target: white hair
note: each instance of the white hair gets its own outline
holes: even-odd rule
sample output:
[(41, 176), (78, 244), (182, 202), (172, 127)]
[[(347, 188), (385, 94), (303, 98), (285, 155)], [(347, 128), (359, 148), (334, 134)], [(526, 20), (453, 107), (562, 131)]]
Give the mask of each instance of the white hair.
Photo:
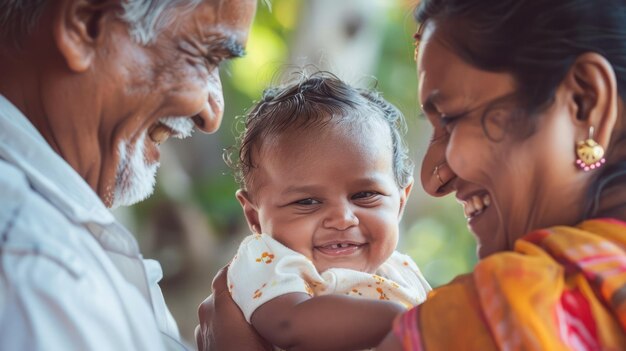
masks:
[[(184, 10), (192, 10), (203, 0), (121, 0), (122, 11), (119, 16), (129, 27), (130, 34), (136, 42), (146, 45), (155, 39), (160, 30), (174, 19), (164, 14), (168, 8), (179, 7)], [(17, 47), (23, 37), (29, 35), (39, 20), (44, 10), (52, 1), (40, 0), (0, 0), (0, 39), (12, 40)]]
[(161, 29), (171, 23), (173, 19), (169, 16), (163, 14), (169, 8), (180, 6), (182, 11), (189, 11), (194, 9), (202, 0), (126, 0), (122, 2), (123, 12), (120, 17), (125, 22), (129, 25), (131, 35), (137, 42), (145, 45), (150, 43), (156, 36)]
[[(116, 208), (120, 206), (129, 206), (147, 198), (153, 193), (156, 182), (156, 174), (159, 166), (159, 162), (148, 162), (146, 155), (146, 142), (148, 138), (148, 133), (144, 131), (135, 143), (126, 139), (118, 144), (118, 153), (119, 159), (116, 171), (115, 186), (113, 190), (113, 197), (111, 207)], [(169, 117), (159, 119), (160, 123), (170, 128), (174, 134), (174, 137), (181, 139), (191, 136), (195, 125), (191, 118), (185, 117)]]
[(120, 158), (116, 172), (116, 179), (115, 186), (113, 190), (113, 201), (111, 205), (112, 209), (122, 206), (129, 206), (144, 200), (153, 193), (156, 181), (156, 175), (159, 164), (158, 162), (149, 164), (146, 159), (145, 154), (145, 144), (148, 132), (144, 132), (138, 139), (134, 145), (126, 141), (122, 142), (118, 145), (118, 153)]

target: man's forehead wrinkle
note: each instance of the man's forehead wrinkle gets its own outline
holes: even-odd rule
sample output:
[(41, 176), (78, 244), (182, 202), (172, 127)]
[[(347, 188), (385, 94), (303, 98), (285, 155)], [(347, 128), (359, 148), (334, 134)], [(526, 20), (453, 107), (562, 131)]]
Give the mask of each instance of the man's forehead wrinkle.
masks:
[[(215, 19), (214, 23), (218, 25), (232, 26), (237, 24), (240, 20), (241, 16), (240, 17), (241, 9), (229, 9), (225, 7), (229, 6), (231, 7), (233, 6), (232, 2), (234, 2), (237, 0), (215, 0), (211, 1), (214, 12)], [(231, 4), (228, 4), (229, 1)]]

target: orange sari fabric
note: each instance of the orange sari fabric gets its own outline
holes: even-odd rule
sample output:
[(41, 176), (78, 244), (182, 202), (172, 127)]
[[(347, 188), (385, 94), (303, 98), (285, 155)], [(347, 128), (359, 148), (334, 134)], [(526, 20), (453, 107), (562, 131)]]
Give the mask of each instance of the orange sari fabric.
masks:
[(530, 233), (515, 243), (514, 251), (495, 254), (484, 259), (478, 263), (473, 273), (458, 277), (447, 285), (433, 290), (425, 303), (398, 317), (394, 324), (394, 333), (407, 351), (424, 350), (626, 350), (626, 223), (610, 219), (597, 219), (584, 222), (576, 227), (555, 227)]

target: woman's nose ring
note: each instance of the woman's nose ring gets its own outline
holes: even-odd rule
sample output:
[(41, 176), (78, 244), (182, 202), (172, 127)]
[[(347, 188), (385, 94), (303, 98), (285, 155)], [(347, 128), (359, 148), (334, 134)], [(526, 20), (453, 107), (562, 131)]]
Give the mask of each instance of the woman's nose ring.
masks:
[(433, 173), (436, 177), (440, 183), (440, 185), (444, 185), (445, 184), (440, 175), (439, 174), (439, 167), (440, 167), (446, 163), (447, 162), (444, 162), (434, 167), (434, 169)]

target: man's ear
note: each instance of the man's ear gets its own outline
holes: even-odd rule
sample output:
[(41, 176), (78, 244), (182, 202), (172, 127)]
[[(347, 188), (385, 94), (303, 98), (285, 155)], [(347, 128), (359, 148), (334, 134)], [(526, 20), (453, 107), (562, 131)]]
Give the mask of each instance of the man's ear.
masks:
[(242, 208), (250, 229), (254, 233), (260, 234), (262, 231), (259, 221), (258, 212), (255, 205), (251, 200), (249, 195), (246, 190), (240, 189), (236, 192), (236, 196)]
[(401, 219), (409, 197), (414, 183), (414, 180), (412, 176), (408, 184), (405, 188), (401, 189), (400, 190), (400, 202), (399, 219)]
[(619, 98), (615, 73), (613, 68), (606, 58), (596, 53), (586, 53), (579, 56), (572, 65), (564, 82), (573, 92), (576, 111), (574, 123), (578, 126), (579, 132), (578, 140), (584, 140), (589, 138), (589, 127), (594, 126), (594, 133), (591, 137), (605, 149), (609, 147), (610, 140), (615, 127), (619, 112)]
[(73, 0), (59, 0), (55, 9), (53, 24), (53, 37), (60, 53), (64, 58), (69, 69), (75, 72), (84, 72), (89, 68), (96, 56), (96, 50), (98, 45), (102, 44), (113, 22), (120, 10), (119, 1), (105, 1)]

